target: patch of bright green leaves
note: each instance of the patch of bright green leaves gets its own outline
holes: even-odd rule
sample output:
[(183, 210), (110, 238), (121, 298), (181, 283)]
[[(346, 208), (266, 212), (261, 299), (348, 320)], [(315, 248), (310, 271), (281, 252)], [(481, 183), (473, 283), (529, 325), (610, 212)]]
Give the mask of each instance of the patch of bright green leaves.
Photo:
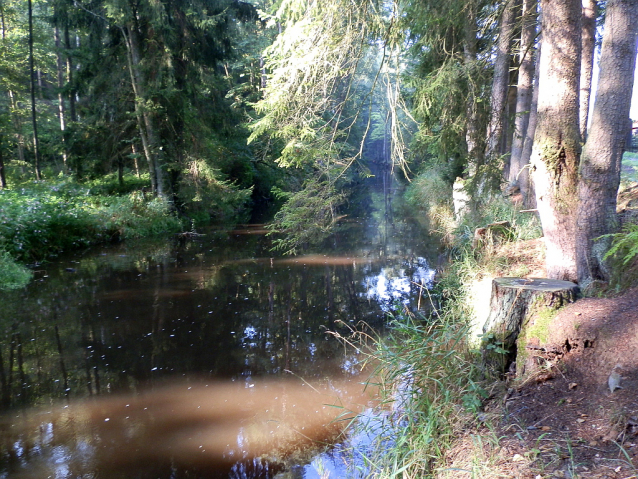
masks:
[(628, 223), (623, 226), (621, 231), (615, 234), (604, 236), (612, 238), (612, 244), (610, 249), (606, 254), (604, 258), (609, 262), (611, 273), (611, 284), (618, 289), (633, 286), (638, 280), (638, 224), (632, 223)]

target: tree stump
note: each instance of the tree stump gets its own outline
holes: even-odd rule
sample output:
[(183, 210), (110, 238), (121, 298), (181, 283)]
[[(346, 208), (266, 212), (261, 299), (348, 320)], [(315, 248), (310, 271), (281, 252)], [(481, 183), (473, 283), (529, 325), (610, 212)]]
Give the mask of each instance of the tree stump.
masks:
[[(554, 312), (564, 305), (576, 301), (579, 290), (578, 286), (572, 282), (539, 278), (533, 279), (502, 277), (493, 279), (489, 315), (483, 327), (482, 352), (484, 367), (490, 370), (495, 370), (502, 373), (511, 362), (516, 354), (517, 340), (522, 329), (532, 326), (540, 329), (548, 327)], [(536, 336), (543, 336), (542, 330)]]

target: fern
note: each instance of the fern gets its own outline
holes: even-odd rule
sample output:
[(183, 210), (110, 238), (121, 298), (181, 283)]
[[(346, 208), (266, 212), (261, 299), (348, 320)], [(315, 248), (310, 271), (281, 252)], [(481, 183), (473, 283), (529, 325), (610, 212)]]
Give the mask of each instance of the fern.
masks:
[(613, 234), (601, 236), (600, 238), (610, 237), (613, 238), (611, 248), (605, 255), (604, 259), (607, 260), (611, 258), (615, 258), (620, 259), (623, 266), (626, 266), (638, 256), (638, 224), (627, 223), (623, 228), (621, 232)]

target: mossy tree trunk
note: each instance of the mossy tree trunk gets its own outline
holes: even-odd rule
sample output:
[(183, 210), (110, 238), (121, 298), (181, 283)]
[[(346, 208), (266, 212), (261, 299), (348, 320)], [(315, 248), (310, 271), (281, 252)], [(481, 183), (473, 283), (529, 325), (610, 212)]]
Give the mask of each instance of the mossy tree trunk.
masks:
[(610, 239), (596, 240), (600, 236), (615, 232), (618, 223), (616, 213), (617, 193), (620, 180), (620, 167), (627, 134), (636, 59), (636, 44), (638, 32), (638, 0), (609, 0), (607, 5), (597, 93), (588, 138), (584, 148), (580, 168), (579, 201), (577, 241), (578, 281), (585, 287), (593, 281), (609, 279), (609, 273), (603, 261), (604, 254), (609, 247)]
[(538, 116), (531, 163), (536, 191), (537, 206), (545, 237), (547, 273), (549, 278), (572, 281), (577, 280), (576, 257), (576, 224), (578, 177), (578, 167), (581, 152), (579, 122), (579, 103), (581, 40), (581, 0), (542, 0), (542, 13), (543, 45), (540, 60), (541, 75), (539, 82)]

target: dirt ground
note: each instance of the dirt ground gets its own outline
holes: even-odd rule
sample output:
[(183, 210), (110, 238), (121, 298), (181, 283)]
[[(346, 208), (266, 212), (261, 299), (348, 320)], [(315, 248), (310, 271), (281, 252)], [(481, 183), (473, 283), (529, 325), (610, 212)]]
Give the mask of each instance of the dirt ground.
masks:
[(541, 359), (545, 370), (521, 384), (512, 372), (505, 394), (498, 395), (486, 408), (497, 428), (498, 452), (501, 461), (509, 462), (508, 467), (499, 469), (505, 472), (494, 477), (540, 478), (638, 478), (638, 288), (634, 288), (617, 297), (609, 298), (583, 298), (561, 309), (554, 321), (549, 342), (557, 347), (553, 354), (547, 354)]

